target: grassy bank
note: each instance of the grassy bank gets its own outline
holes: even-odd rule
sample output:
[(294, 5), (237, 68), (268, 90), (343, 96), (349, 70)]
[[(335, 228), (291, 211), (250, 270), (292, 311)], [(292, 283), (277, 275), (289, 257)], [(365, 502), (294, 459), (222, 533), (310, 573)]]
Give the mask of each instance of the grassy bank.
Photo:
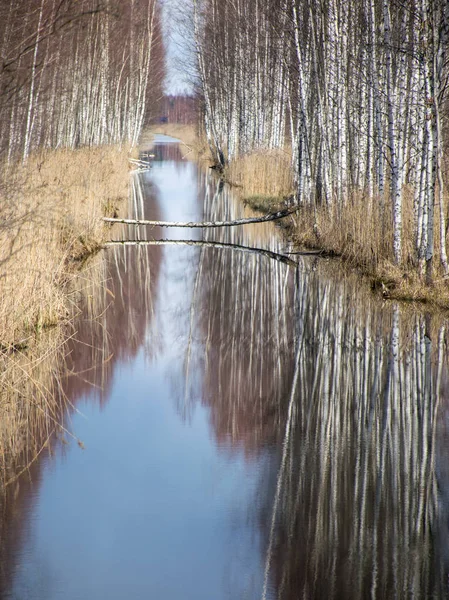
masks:
[(36, 333), (45, 328), (56, 324), (68, 313), (67, 298), (64, 290), (84, 260), (98, 248), (104, 239), (106, 230), (101, 219), (103, 215), (116, 213), (123, 199), (127, 197), (128, 167), (126, 152), (113, 148), (82, 149), (74, 151), (62, 150), (35, 155), (24, 165), (6, 166), (1, 171), (0, 228), (0, 274), (2, 285), (0, 304), (0, 346), (3, 352), (26, 346)]
[(76, 311), (81, 290), (87, 287), (86, 281), (96, 277), (97, 268), (82, 269), (108, 235), (101, 216), (117, 214), (127, 198), (129, 170), (126, 149), (115, 147), (89, 149), (48, 151), (35, 155), (24, 165), (5, 165), (0, 171), (1, 184), (0, 213), (0, 271), (1, 283), (0, 306), (0, 462), (1, 480), (7, 479), (40, 450), (43, 441), (55, 429), (59, 410), (58, 373), (64, 357), (64, 341), (71, 332), (68, 326)]
[[(286, 223), (280, 223), (299, 248), (322, 250), (324, 254), (340, 257), (345, 263), (367, 278), (373, 289), (378, 290), (384, 298), (428, 303), (443, 309), (449, 308), (449, 285), (438, 262), (439, 248), (436, 241), (434, 264), (434, 281), (430, 286), (418, 275), (413, 234), (413, 189), (408, 189), (404, 195), (403, 214), (403, 260), (401, 266), (395, 266), (393, 251), (393, 227), (391, 215), (388, 209), (382, 214), (380, 208), (380, 202), (359, 192), (349, 193), (343, 206), (332, 210), (325, 206), (313, 209), (302, 208), (294, 218), (290, 217)], [(286, 205), (293, 191), (293, 184), (289, 153), (280, 151), (254, 152), (228, 165), (225, 174), (226, 179), (236, 186), (243, 201), (255, 210), (265, 213), (274, 211)], [(436, 210), (435, 229), (439, 228), (438, 211)]]

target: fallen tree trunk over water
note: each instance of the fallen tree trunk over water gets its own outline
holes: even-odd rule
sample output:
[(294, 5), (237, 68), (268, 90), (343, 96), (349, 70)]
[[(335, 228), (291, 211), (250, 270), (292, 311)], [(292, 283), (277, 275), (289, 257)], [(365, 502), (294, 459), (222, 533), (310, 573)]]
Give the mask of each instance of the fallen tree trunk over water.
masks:
[(298, 210), (300, 206), (296, 205), (288, 209), (260, 217), (246, 218), (229, 221), (201, 222), (177, 222), (157, 221), (147, 220), (123, 219), (106, 217), (102, 218), (105, 222), (126, 224), (133, 225), (144, 225), (164, 227), (189, 228), (211, 228), (226, 227), (257, 223), (263, 223), (278, 220), (286, 217), (292, 214)]

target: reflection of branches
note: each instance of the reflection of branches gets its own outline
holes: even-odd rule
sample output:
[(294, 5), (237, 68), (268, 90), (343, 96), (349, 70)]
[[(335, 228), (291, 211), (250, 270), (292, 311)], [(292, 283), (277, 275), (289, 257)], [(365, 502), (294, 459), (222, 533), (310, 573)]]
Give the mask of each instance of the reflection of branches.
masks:
[[(256, 253), (249, 258), (238, 253), (212, 252), (205, 254), (197, 313), (207, 341), (203, 397), (211, 410), (211, 419), (217, 439), (252, 454), (276, 444), (279, 450), (276, 472), (267, 476), (271, 486), (259, 517), (265, 539), (264, 596), (272, 589), (278, 599), (322, 597), (331, 598), (443, 597), (445, 588), (444, 541), (447, 532), (446, 517), (439, 494), (449, 494), (449, 472), (436, 451), (445, 423), (439, 416), (448, 394), (447, 357), (444, 350), (445, 327), (430, 336), (431, 324), (424, 316), (406, 320), (400, 307), (380, 308), (368, 293), (364, 296), (358, 281), (334, 275), (332, 266), (299, 258), (296, 270), (285, 269), (279, 262), (261, 260)], [(240, 218), (242, 208), (234, 206), (225, 186), (219, 195), (208, 178), (203, 176), (207, 217), (213, 219)], [(249, 229), (220, 231), (220, 244), (243, 244), (248, 241), (276, 249), (275, 238)], [(292, 272), (297, 277), (292, 291)], [(296, 348), (296, 359), (292, 359), (292, 348)], [(430, 339), (438, 337), (436, 348)]]
[(438, 505), (434, 465), (436, 416), (441, 393), (444, 329), (439, 332), (438, 351), (432, 359), (432, 348), (424, 318), (417, 318), (410, 347), (400, 347), (401, 323), (398, 306), (393, 308), (389, 335), (386, 331), (383, 313), (370, 310), (366, 316), (348, 300), (352, 295), (343, 287), (323, 280), (310, 273), (297, 282), (306, 295), (304, 300), (305, 312), (298, 313), (304, 350), (300, 363), (300, 391), (293, 423), (290, 411), (284, 412), (289, 442), (288, 451), (284, 444), (268, 537), (267, 564), (280, 598), (313, 597), (408, 597), (407, 589), (416, 597), (441, 596), (444, 566), (438, 562), (439, 549), (434, 545)]
[[(205, 252), (201, 278), (201, 294), (196, 310), (206, 341), (203, 399), (211, 408), (211, 419), (217, 439), (252, 454), (276, 442), (279, 452), (276, 471), (267, 477), (271, 485), (259, 519), (265, 539), (265, 570), (263, 594), (286, 600), (301, 597), (351, 598), (424, 597), (444, 596), (444, 543), (447, 527), (439, 490), (449, 490), (449, 475), (436, 451), (444, 424), (438, 416), (442, 409), (449, 382), (445, 368), (444, 327), (431, 337), (431, 324), (421, 316), (406, 320), (400, 307), (380, 308), (368, 293), (365, 298), (358, 281), (335, 277), (332, 266), (299, 258), (296, 270), (285, 269), (279, 262), (262, 260), (256, 253), (249, 258), (239, 253)], [(203, 177), (207, 218), (215, 219), (240, 218), (242, 209), (233, 204), (226, 187), (219, 194), (210, 179)], [(266, 245), (276, 253), (276, 239), (245, 229), (220, 231), (219, 243)], [(293, 290), (291, 273), (297, 276)], [(438, 336), (437, 348), (430, 342)]]
[(296, 266), (296, 262), (291, 259), (287, 256), (268, 250), (260, 248), (253, 248), (237, 244), (199, 240), (170, 240), (112, 240), (104, 244), (104, 247), (117, 246), (152, 246), (175, 245), (179, 245), (198, 246), (215, 248), (230, 249), (263, 255), (275, 260), (291, 266)]
[[(70, 431), (70, 421), (79, 398), (90, 396), (102, 403), (111, 383), (114, 364), (134, 355), (145, 342), (146, 329), (151, 317), (151, 303), (157, 295), (156, 287), (161, 255), (160, 249), (117, 249), (113, 252), (100, 253), (90, 259), (89, 264), (71, 285), (69, 302), (74, 304), (67, 323), (36, 335), (26, 330), (33, 339), (26, 352), (21, 351), (29, 338), (16, 337), (23, 331), (12, 327), (16, 336), (11, 343), (0, 345), (0, 577), (2, 590), (7, 594), (9, 570), (16, 548), (20, 546), (28, 508), (27, 504), (32, 501), (34, 486), (38, 483), (42, 465), (42, 457), (57, 445), (74, 436)], [(23, 235), (16, 246), (23, 250), (29, 231), (27, 227), (52, 216), (45, 206), (31, 213), (23, 203), (4, 202), (11, 215), (18, 215), (13, 224)], [(137, 177), (131, 191), (130, 204), (157, 214), (157, 201), (153, 188), (143, 189), (144, 179)], [(19, 266), (13, 284), (23, 286), (25, 268), (28, 277), (35, 264), (25, 259)], [(13, 234), (4, 224), (0, 231), (2, 258), (6, 258), (7, 243)], [(10, 297), (23, 310), (20, 297), (12, 290)], [(4, 269), (10, 278), (13, 268), (6, 262)], [(4, 315), (11, 315), (3, 307), (0, 324), (4, 327)], [(11, 339), (0, 330), (0, 343)], [(45, 229), (38, 240), (45, 245)]]
[(276, 517), (278, 510), (281, 496), (281, 492), (284, 485), (284, 481), (291, 436), (294, 411), (294, 404), (297, 399), (300, 369), (300, 364), (304, 340), (300, 339), (295, 358), (295, 367), (289, 402), (288, 405), (284, 436), (282, 444), (282, 456), (277, 479), (275, 495), (272, 512), (272, 517), (270, 527), (268, 548), (266, 554), (262, 600), (266, 600), (268, 588), (275, 534), (276, 521)]

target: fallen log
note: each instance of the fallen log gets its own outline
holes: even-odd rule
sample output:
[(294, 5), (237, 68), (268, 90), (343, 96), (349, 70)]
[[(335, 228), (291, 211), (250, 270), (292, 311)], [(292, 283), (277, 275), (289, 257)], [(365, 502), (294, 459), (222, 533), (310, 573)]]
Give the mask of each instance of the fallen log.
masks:
[(279, 262), (295, 267), (299, 264), (289, 257), (270, 250), (245, 246), (241, 245), (221, 242), (194, 240), (173, 240), (163, 239), (161, 240), (111, 240), (103, 244), (103, 248), (115, 246), (152, 246), (175, 245), (182, 245), (208, 247), (220, 248), (224, 249), (228, 248), (244, 252), (253, 253), (266, 256)]
[(149, 170), (151, 167), (150, 161), (138, 159), (128, 158), (128, 161), (133, 165), (139, 169), (144, 170)]
[(257, 223), (263, 223), (278, 220), (286, 217), (292, 214), (298, 210), (299, 206), (296, 205), (288, 209), (260, 217), (246, 218), (229, 221), (201, 222), (175, 222), (131, 219), (123, 219), (107, 217), (102, 218), (105, 222), (126, 224), (131, 225), (143, 225), (165, 227), (188, 228), (211, 228), (226, 227)]

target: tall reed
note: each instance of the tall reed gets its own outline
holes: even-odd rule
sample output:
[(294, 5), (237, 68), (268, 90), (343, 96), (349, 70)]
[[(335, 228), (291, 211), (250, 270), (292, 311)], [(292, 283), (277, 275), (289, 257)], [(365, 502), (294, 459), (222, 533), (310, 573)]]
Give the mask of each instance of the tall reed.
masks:
[(50, 151), (33, 155), (25, 165), (5, 165), (0, 170), (0, 434), (0, 484), (21, 470), (37, 455), (46, 439), (60, 426), (61, 388), (58, 375), (64, 358), (64, 341), (71, 333), (70, 322), (77, 310), (83, 290), (88, 289), (87, 279), (102, 276), (95, 271), (81, 272), (80, 268), (99, 247), (108, 234), (102, 220), (103, 215), (117, 213), (128, 192), (128, 172), (127, 149), (116, 147)]

